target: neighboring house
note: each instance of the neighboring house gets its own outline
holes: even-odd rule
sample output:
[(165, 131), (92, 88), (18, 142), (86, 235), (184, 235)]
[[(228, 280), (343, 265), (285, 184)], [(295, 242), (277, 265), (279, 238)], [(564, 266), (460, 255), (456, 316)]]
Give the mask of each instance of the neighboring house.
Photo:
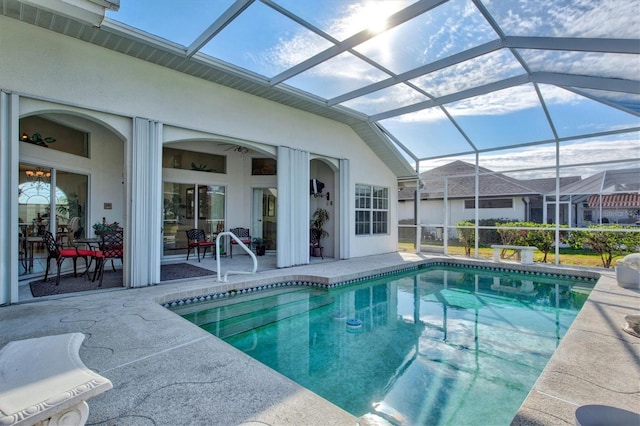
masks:
[[(571, 184), (561, 186), (560, 211), (562, 216), (567, 217), (565, 223), (570, 223), (574, 226), (582, 227), (592, 224), (640, 224), (640, 168), (606, 170)], [(555, 191), (548, 191), (545, 196), (545, 202), (549, 207), (549, 219), (553, 218), (552, 214), (555, 203)]]
[[(475, 220), (475, 165), (458, 160), (419, 174), (423, 185), (420, 192), (421, 205), (420, 212), (420, 221), (423, 225), (441, 227), (446, 224), (453, 227), (457, 222)], [(478, 167), (479, 208), (478, 215), (479, 219), (507, 219), (515, 221), (529, 221), (542, 223), (544, 218), (544, 195), (554, 189), (556, 184), (555, 178), (525, 180), (515, 179), (500, 173), (495, 172), (483, 167)], [(399, 191), (399, 206), (398, 213), (400, 220), (412, 220), (414, 212), (414, 189), (404, 188)], [(560, 184), (565, 185), (579, 181), (581, 177), (562, 177)], [(448, 205), (445, 210), (445, 187)], [(438, 240), (440, 231), (436, 230)]]
[[(607, 170), (582, 179), (578, 176), (560, 177), (560, 201), (559, 222), (564, 225), (581, 227), (599, 223), (640, 224), (640, 168)], [(512, 178), (479, 166), (479, 208), (478, 219), (503, 219), (541, 223), (553, 223), (555, 219), (555, 208), (556, 178), (548, 178), (524, 180)], [(475, 166), (462, 161), (455, 161), (420, 174), (422, 185), (421, 192), (420, 223), (431, 228), (435, 227), (436, 239), (441, 237), (441, 229), (444, 225), (455, 226), (456, 222), (473, 220), (475, 216), (474, 206)], [(414, 215), (414, 188), (402, 188), (399, 192), (399, 204), (398, 215), (401, 222), (412, 223)], [(446, 186), (448, 209), (444, 204)]]

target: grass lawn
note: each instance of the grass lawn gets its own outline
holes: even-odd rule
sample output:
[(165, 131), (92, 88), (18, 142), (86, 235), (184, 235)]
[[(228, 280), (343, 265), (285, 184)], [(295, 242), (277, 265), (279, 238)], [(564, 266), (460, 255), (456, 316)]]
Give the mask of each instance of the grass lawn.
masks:
[[(602, 267), (602, 262), (599, 254), (593, 251), (584, 249), (580, 250), (565, 248), (561, 248), (559, 258), (560, 256), (559, 264), (566, 265), (571, 265), (591, 267)], [(448, 254), (453, 256), (465, 257), (464, 246), (448, 245)], [(493, 259), (493, 249), (489, 248), (480, 247), (478, 257), (485, 259)], [(430, 245), (422, 245), (423, 252), (426, 252), (438, 250), (442, 253), (442, 246)], [(410, 251), (414, 250), (413, 245), (408, 243), (399, 243), (398, 248), (402, 251)], [(542, 263), (543, 258), (543, 253), (537, 250), (534, 254), (534, 261)], [(547, 257), (547, 264), (553, 265), (555, 262), (555, 252), (550, 252)], [(623, 255), (615, 258), (612, 262), (612, 268), (615, 264), (615, 260), (622, 258)]]

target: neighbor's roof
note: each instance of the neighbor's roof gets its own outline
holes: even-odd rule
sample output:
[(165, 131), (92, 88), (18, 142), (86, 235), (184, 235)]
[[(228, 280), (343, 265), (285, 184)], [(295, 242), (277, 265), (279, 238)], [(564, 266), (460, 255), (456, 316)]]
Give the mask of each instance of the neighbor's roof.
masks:
[[(583, 195), (615, 193), (640, 193), (640, 168), (628, 168), (630, 169), (608, 170), (598, 173), (567, 186), (562, 187), (562, 195), (572, 195), (576, 196)], [(550, 196), (555, 195), (555, 192), (550, 191), (546, 194)]]
[(593, 195), (588, 198), (588, 206), (591, 208), (605, 207), (624, 208), (640, 208), (640, 194), (606, 194), (604, 195)]
[(640, 108), (640, 9), (638, 0), (562, 1), (470, 0), (221, 0), (206, 2), (159, 2), (155, 0), (90, 0), (111, 10), (96, 24), (70, 12), (70, 3), (60, 0), (3, 0), (1, 14), (183, 73), (236, 89), (349, 125), (400, 178), (416, 175), (408, 161), (549, 143), (582, 140), (589, 137), (612, 138), (624, 133), (638, 137)]
[[(475, 193), (475, 166), (460, 160), (452, 162), (420, 174), (422, 184), (421, 199), (442, 199), (444, 195), (445, 178), (448, 178), (447, 189), (449, 198), (473, 198)], [(512, 178), (503, 174), (495, 172), (483, 167), (478, 167), (478, 179), (479, 197), (518, 196), (542, 195), (555, 189), (555, 178), (534, 179), (528, 180)], [(415, 188), (401, 188), (399, 192), (399, 200), (413, 200)], [(580, 181), (579, 175), (560, 178), (561, 187)]]

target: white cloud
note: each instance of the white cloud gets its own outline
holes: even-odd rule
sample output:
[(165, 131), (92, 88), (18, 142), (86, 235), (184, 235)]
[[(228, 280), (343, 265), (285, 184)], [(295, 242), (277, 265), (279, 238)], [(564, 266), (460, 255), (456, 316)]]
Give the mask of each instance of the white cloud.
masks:
[[(561, 144), (560, 153), (561, 176), (574, 176), (578, 175), (584, 178), (608, 169), (622, 169), (640, 167), (640, 141), (637, 133), (625, 134), (606, 139), (597, 139)], [(555, 177), (555, 144), (545, 145), (480, 154), (480, 166), (496, 172), (512, 170), (536, 168), (530, 171), (508, 174), (512, 177), (522, 179), (544, 178)], [(475, 163), (475, 156), (463, 156), (452, 158), (440, 159), (421, 163), (421, 171), (446, 164), (455, 160), (462, 160), (471, 164)], [(631, 163), (603, 164), (592, 164), (597, 161), (602, 163), (633, 159), (639, 160)], [(589, 164), (586, 166), (570, 167), (574, 164)]]
[(484, 55), (431, 73), (420, 77), (412, 81), (417, 85), (435, 96), (441, 96), (465, 90), (480, 85), (494, 82), (517, 75), (521, 75), (526, 72), (509, 51), (502, 50)]
[(479, 96), (462, 100), (446, 106), (447, 110), (454, 116), (461, 116), (500, 115), (507, 114), (527, 109), (539, 107), (540, 103), (536, 93), (532, 85), (527, 84), (493, 92)]
[(620, 78), (634, 80), (638, 80), (638, 70), (640, 66), (640, 60), (637, 55), (625, 54), (561, 51), (522, 50), (521, 52), (524, 58), (533, 71), (541, 71), (580, 75), (588, 75), (601, 77)]
[(345, 103), (347, 107), (369, 111), (373, 114), (378, 112), (402, 107), (408, 105), (410, 105), (430, 99), (404, 84), (398, 84), (363, 97), (355, 99)]
[(640, 12), (637, 0), (545, 0), (508, 2), (501, 0), (484, 0), (485, 4), (507, 35), (517, 35), (563, 37), (586, 37), (637, 38), (640, 31)]
[(557, 26), (556, 35), (574, 37), (594, 37), (637, 38), (640, 33), (640, 9), (637, 0), (576, 0), (556, 8), (552, 7), (548, 11)]

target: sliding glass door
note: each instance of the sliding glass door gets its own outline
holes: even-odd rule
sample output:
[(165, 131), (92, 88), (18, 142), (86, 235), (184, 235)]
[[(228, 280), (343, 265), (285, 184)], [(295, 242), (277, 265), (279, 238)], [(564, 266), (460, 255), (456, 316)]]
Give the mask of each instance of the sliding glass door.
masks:
[(225, 187), (214, 185), (202, 185), (164, 182), (163, 209), (163, 255), (166, 256), (186, 254), (187, 244), (186, 231), (193, 228), (203, 229), (208, 238), (214, 239), (216, 234), (224, 229), (225, 196)]
[(267, 250), (276, 250), (277, 228), (277, 211), (276, 207), (277, 201), (277, 188), (253, 188), (252, 217), (252, 224), (251, 233), (253, 238), (258, 238), (263, 239)]
[(42, 234), (47, 231), (51, 232), (55, 237), (57, 242), (65, 246), (70, 246), (75, 238), (83, 237), (86, 228), (88, 191), (88, 176), (32, 164), (20, 163), (19, 168), (18, 202), (19, 224), (19, 275), (44, 272), (46, 265), (47, 253), (42, 241)]

